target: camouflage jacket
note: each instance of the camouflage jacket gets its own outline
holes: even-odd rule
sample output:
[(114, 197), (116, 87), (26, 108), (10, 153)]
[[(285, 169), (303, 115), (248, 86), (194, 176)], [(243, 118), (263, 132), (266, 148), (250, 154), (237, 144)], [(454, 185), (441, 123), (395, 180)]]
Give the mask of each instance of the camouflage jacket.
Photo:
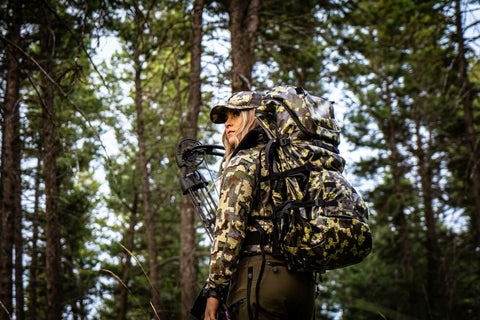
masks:
[[(251, 221), (256, 221), (268, 235), (272, 233), (273, 229), (272, 219), (273, 211), (272, 207), (269, 203), (269, 193), (268, 186), (263, 183), (259, 184), (260, 175), (266, 176), (266, 171), (260, 165), (264, 160), (263, 143), (252, 131), (252, 135), (246, 137), (237, 149), (241, 149), (231, 159), (228, 165), (224, 170), (220, 188), (220, 195), (216, 217), (215, 234), (212, 245), (210, 257), (210, 272), (206, 286), (207, 290), (215, 291), (219, 297), (225, 297), (232, 276), (235, 272), (240, 258), (244, 254), (252, 254), (261, 253), (260, 245), (248, 238), (255, 233), (256, 229)], [(267, 242), (264, 247), (265, 253), (272, 253), (272, 244)], [(247, 138), (247, 148), (242, 147), (244, 143)], [(264, 216), (268, 219), (260, 219)]]

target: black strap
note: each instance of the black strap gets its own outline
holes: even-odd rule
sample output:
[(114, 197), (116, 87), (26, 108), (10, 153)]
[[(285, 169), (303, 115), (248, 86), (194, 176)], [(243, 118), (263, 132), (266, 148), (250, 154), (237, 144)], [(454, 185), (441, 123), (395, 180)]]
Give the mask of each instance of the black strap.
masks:
[(321, 167), (315, 166), (310, 163), (309, 163), (304, 164), (304, 165), (287, 170), (280, 172), (271, 172), (266, 176), (262, 177), (260, 181), (262, 182), (272, 180), (276, 180), (283, 179), (287, 177), (299, 177), (308, 176), (311, 171), (314, 170), (321, 169)]
[(253, 319), (257, 320), (260, 307), (260, 290), (261, 280), (263, 276), (265, 270), (266, 258), (265, 247), (266, 239), (266, 233), (261, 227), (257, 222), (257, 224), (259, 229), (260, 239), (260, 245), (262, 258), (262, 262), (255, 290), (256, 296), (256, 301), (257, 303), (255, 311), (255, 318)]
[(262, 240), (267, 241), (269, 241), (270, 238), (268, 234), (263, 235), (261, 234), (263, 233), (257, 230), (255, 231), (247, 231), (244, 242), (244, 245), (260, 245)]
[(339, 201), (335, 200), (313, 199), (309, 200), (295, 200), (287, 201), (276, 207), (277, 210), (287, 210), (299, 208), (317, 207), (333, 206), (337, 206), (339, 202)]
[(253, 279), (253, 267), (251, 266), (249, 267), (248, 267), (247, 294), (247, 307), (249, 320), (253, 320), (253, 315), (251, 307), (251, 291)]
[(276, 139), (271, 139), (266, 143), (265, 148), (266, 166), (267, 170), (271, 173), (273, 173), (273, 160), (274, 154), (272, 153), (274, 149), (278, 143), (278, 140)]

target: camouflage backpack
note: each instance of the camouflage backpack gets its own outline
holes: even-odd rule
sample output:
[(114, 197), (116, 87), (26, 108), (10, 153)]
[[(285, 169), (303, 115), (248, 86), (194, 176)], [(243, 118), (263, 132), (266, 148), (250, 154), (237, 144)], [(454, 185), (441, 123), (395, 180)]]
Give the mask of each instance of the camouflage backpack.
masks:
[(262, 179), (270, 185), (272, 202), (274, 206), (274, 246), (278, 248), (285, 258), (290, 269), (319, 272), (329, 269), (339, 268), (358, 263), (370, 253), (372, 245), (371, 231), (366, 221), (368, 217), (368, 209), (364, 201), (342, 174), (345, 162), (337, 149), (340, 137), (340, 130), (333, 113), (333, 105), (325, 99), (311, 95), (301, 87), (279, 86), (266, 93), (263, 104), (256, 109), (256, 117), (269, 139), (265, 146), (267, 176)]

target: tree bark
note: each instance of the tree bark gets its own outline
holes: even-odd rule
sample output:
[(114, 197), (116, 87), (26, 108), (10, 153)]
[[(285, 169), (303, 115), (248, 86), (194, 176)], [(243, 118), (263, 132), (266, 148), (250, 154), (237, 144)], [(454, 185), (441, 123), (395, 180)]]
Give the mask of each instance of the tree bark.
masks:
[(151, 198), (148, 165), (146, 154), (146, 146), (144, 132), (142, 97), (142, 88), (140, 76), (140, 72), (136, 72), (135, 88), (136, 86), (135, 100), (137, 116), (137, 136), (139, 148), (139, 162), (141, 174), (143, 203), (145, 220), (145, 227), (146, 231), (149, 268), (150, 278), (152, 287), (151, 290), (153, 303), (157, 312), (161, 312), (160, 304), (160, 300), (158, 288), (159, 281), (157, 265), (157, 252), (155, 238), (155, 228), (151, 206)]
[(257, 41), (257, 37), (259, 22), (259, 18), (258, 14), (260, 5), (260, 0), (230, 0), (228, 6), (230, 20), (229, 25), (231, 36), (232, 77), (232, 92), (247, 90), (251, 90), (252, 84), (252, 73), (255, 60), (255, 49)]
[[(43, 133), (45, 197), (46, 213), (46, 268), (47, 290), (47, 320), (57, 320), (61, 319), (61, 300), (62, 293), (61, 289), (60, 238), (60, 227), (57, 209), (58, 192), (56, 170), (57, 149), (54, 101), (54, 86), (44, 73), (42, 73), (41, 81), (42, 103)], [(40, 34), (41, 64), (45, 72), (49, 75), (53, 74), (54, 68), (54, 63), (53, 54), (55, 46), (55, 39), (51, 21), (50, 1), (45, 1), (41, 3), (42, 18), (41, 16)]]
[(143, 89), (141, 76), (142, 72), (142, 63), (140, 60), (141, 51), (140, 46), (144, 22), (139, 12), (140, 9), (136, 8), (135, 13), (135, 27), (138, 29), (134, 44), (135, 89), (135, 96), (134, 100), (136, 109), (136, 114), (137, 136), (139, 151), (139, 163), (141, 175), (141, 179), (146, 235), (147, 246), (151, 287), (152, 302), (156, 313), (161, 315), (163, 311), (161, 305), (159, 287), (159, 277), (157, 265), (157, 248), (155, 238), (155, 226), (152, 212), (150, 184), (150, 175), (148, 169), (148, 162), (146, 154), (146, 141), (144, 131), (143, 108)]
[[(126, 237), (126, 242), (125, 246), (132, 252), (134, 252), (134, 244), (135, 228), (137, 221), (138, 194), (139, 192), (135, 191), (130, 217), (130, 222)], [(117, 315), (117, 320), (127, 320), (126, 316), (128, 308), (128, 289), (122, 286), (120, 287), (119, 304), (119, 309)], [(132, 266), (130, 253), (129, 255), (128, 251), (125, 255), (125, 259), (123, 272), (122, 279), (123, 283), (128, 286), (129, 278), (129, 272)]]
[[(389, 148), (390, 153), (389, 157), (394, 186), (394, 195), (397, 206), (392, 214), (399, 238), (398, 265), (398, 278), (402, 279), (406, 279), (412, 271), (411, 260), (411, 248), (408, 233), (408, 226), (405, 214), (405, 208), (404, 191), (402, 187), (402, 178), (405, 173), (401, 165), (401, 156), (397, 146), (398, 142), (396, 137), (398, 133), (398, 126), (396, 117), (393, 112), (392, 107), (393, 103), (391, 98), (390, 85), (387, 80), (384, 87), (385, 105), (389, 110), (388, 121), (388, 127), (385, 133)], [(415, 295), (411, 293), (398, 298), (404, 301), (411, 300), (411, 305), (415, 306)], [(417, 314), (419, 311), (413, 308), (410, 314)], [(403, 306), (399, 304), (398, 306), (400, 313)], [(414, 288), (409, 288), (409, 290), (414, 290)]]
[(5, 103), (3, 107), (2, 146), (2, 157), (1, 178), (2, 192), (0, 242), (0, 303), (0, 319), (9, 319), (13, 313), (13, 306), (12, 302), (13, 294), (13, 249), (15, 246), (15, 263), (16, 307), (15, 312), (18, 319), (23, 319), (23, 285), (22, 281), (23, 270), (21, 256), (22, 252), (21, 229), (21, 180), (20, 161), (21, 153), (20, 130), (19, 96), (20, 80), (20, 54), (16, 48), (20, 44), (21, 6), (17, 1), (9, 1), (8, 6), (13, 15), (9, 21), (9, 30), (6, 36), (11, 45), (6, 45), (7, 63), (7, 79)]
[(15, 165), (14, 170), (17, 182), (18, 182), (14, 195), (15, 199), (14, 203), (15, 207), (14, 224), (14, 237), (15, 259), (15, 312), (17, 320), (24, 320), (25, 316), (24, 287), (23, 276), (24, 272), (23, 259), (24, 252), (23, 245), (24, 240), (22, 235), (23, 229), (23, 217), (21, 203), (22, 186), (21, 181), (21, 166), (20, 168), (21, 150), (20, 141), (17, 142), (13, 148), (15, 151)]
[[(196, 287), (196, 270), (195, 255), (196, 251), (195, 234), (195, 223), (194, 208), (187, 196), (183, 196), (181, 203), (180, 242), (180, 272), (181, 294), (181, 318), (186, 319), (195, 300), (198, 289)], [(181, 138), (196, 138), (197, 134), (198, 118), (201, 102), (201, 69), (202, 17), (204, 4), (204, 0), (195, 0), (192, 24), (191, 65), (189, 85), (189, 94), (187, 104), (187, 110), (186, 121), (182, 121), (180, 126)], [(187, 172), (184, 168), (181, 175), (185, 175)]]
[(404, 174), (400, 164), (401, 164), (400, 154), (397, 148), (397, 141), (396, 137), (398, 130), (395, 118), (392, 109), (392, 104), (390, 93), (389, 84), (386, 84), (384, 89), (386, 98), (385, 104), (389, 109), (387, 136), (390, 153), (389, 157), (390, 159), (390, 163), (393, 179), (395, 192), (395, 196), (397, 199), (398, 206), (393, 214), (395, 223), (400, 237), (402, 251), (399, 254), (402, 264), (406, 270), (410, 269), (411, 263), (410, 242), (409, 244), (407, 221), (405, 216), (404, 195), (402, 188), (401, 180)]
[(478, 144), (474, 124), (474, 119), (472, 102), (475, 96), (474, 89), (468, 77), (468, 63), (465, 54), (464, 32), (462, 25), (462, 15), (460, 5), (460, 0), (455, 0), (455, 13), (458, 48), (459, 72), (461, 84), (460, 95), (460, 102), (463, 108), (465, 127), (465, 132), (469, 155), (468, 168), (469, 177), (471, 181), (474, 207), (474, 211), (471, 216), (472, 228), (478, 246), (480, 246), (480, 160), (478, 154)]
[[(35, 176), (35, 184), (34, 188), (35, 192), (34, 199), (33, 218), (32, 219), (32, 231), (31, 250), (30, 257), (31, 255), (30, 270), (29, 289), (28, 310), (29, 318), (34, 320), (38, 313), (37, 286), (39, 285), (38, 272), (38, 252), (39, 230), (39, 210), (40, 194), (41, 172), (42, 168), (40, 155), (37, 160), (37, 166)], [(38, 150), (43, 149), (39, 143)]]
[(426, 249), (427, 253), (426, 288), (427, 297), (430, 307), (430, 319), (436, 319), (441, 318), (446, 320), (451, 319), (448, 306), (449, 305), (447, 296), (448, 292), (447, 283), (445, 280), (444, 267), (440, 257), (440, 251), (438, 243), (437, 226), (437, 221), (433, 207), (434, 189), (432, 186), (433, 176), (433, 170), (432, 166), (435, 162), (431, 160), (432, 141), (424, 142), (421, 132), (421, 124), (418, 118), (416, 120), (416, 148), (415, 153), (418, 160), (418, 175), (420, 179), (424, 211), (426, 232)]

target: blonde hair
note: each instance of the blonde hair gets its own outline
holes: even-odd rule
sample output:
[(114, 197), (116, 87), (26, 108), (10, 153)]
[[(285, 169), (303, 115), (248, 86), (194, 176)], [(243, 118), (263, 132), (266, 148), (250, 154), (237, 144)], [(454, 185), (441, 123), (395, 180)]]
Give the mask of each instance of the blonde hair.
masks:
[(253, 109), (241, 110), (240, 113), (243, 119), (242, 124), (238, 131), (236, 132), (234, 144), (230, 144), (226, 131), (225, 129), (222, 136), (222, 141), (225, 148), (225, 154), (223, 162), (224, 162), (224, 166), (227, 165), (233, 153), (238, 146), (241, 140), (246, 136), (248, 132), (257, 127), (258, 127), (258, 123), (256, 121), (255, 114), (255, 110), (256, 109), (252, 108)]

